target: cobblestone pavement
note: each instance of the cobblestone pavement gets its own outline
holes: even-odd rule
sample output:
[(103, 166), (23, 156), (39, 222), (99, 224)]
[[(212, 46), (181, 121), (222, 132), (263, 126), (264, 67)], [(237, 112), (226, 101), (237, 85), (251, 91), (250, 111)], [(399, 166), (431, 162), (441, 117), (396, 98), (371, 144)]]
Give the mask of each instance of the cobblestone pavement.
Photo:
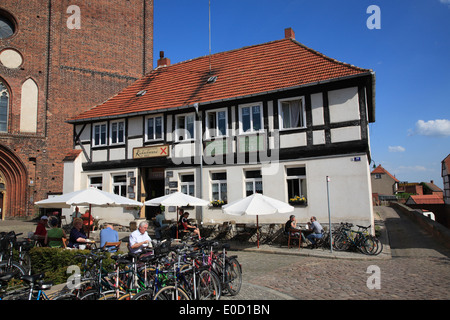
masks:
[[(386, 227), (384, 235), (385, 247), (383, 254), (375, 257), (370, 257), (357, 253), (332, 253), (319, 249), (296, 249), (262, 246), (258, 249), (251, 247), (230, 252), (237, 255), (243, 269), (243, 283), (239, 295), (235, 297), (224, 297), (224, 300), (286, 300), (290, 299), (321, 300), (421, 300), (450, 299), (450, 250), (438, 243), (413, 222), (392, 208), (382, 207), (375, 207), (374, 211), (378, 218)], [(35, 229), (35, 222), (22, 222), (20, 226), (15, 227), (16, 232), (24, 232)], [(8, 231), (14, 226), (14, 222), (0, 220), (0, 231)], [(379, 271), (379, 282), (373, 280), (375, 274), (367, 268), (374, 268)], [(379, 284), (379, 288), (368, 289), (368, 279), (371, 286)]]
[[(333, 259), (310, 256), (267, 254), (243, 251), (237, 252), (239, 261), (242, 263), (244, 272), (244, 284), (251, 289), (251, 285), (270, 289), (268, 299), (284, 299), (281, 295), (277, 296), (272, 294), (273, 291), (286, 295), (294, 299), (317, 300), (339, 300), (343, 299), (358, 300), (420, 300), (450, 299), (450, 251), (438, 243), (431, 237), (417, 227), (414, 223), (391, 208), (375, 208), (386, 224), (390, 241), (392, 258), (386, 259)], [(264, 290), (250, 294), (244, 290), (239, 298), (244, 299), (265, 299)], [(370, 276), (369, 285), (373, 286), (378, 283), (372, 279), (374, 274), (368, 268), (375, 265), (379, 270), (379, 288), (369, 289), (367, 283)]]

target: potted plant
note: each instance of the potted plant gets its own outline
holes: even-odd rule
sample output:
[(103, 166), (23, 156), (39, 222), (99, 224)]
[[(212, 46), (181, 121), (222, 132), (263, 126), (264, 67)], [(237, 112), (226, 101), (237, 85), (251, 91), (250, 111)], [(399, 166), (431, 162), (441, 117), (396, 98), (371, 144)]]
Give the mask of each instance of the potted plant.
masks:
[(211, 200), (211, 205), (214, 207), (221, 207), (226, 204), (226, 202), (222, 200), (213, 200), (212, 202)]
[(294, 197), (289, 199), (289, 204), (294, 205), (305, 205), (307, 202), (306, 198), (303, 196), (296, 196)]

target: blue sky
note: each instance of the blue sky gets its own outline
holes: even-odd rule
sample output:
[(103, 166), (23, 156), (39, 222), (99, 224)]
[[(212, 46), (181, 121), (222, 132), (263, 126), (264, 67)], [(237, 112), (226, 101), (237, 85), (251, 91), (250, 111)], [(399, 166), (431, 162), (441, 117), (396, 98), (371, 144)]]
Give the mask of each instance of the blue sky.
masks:
[[(376, 74), (376, 122), (370, 125), (370, 132), (372, 157), (376, 165), (380, 164), (401, 181), (418, 182), (433, 180), (442, 189), (441, 162), (450, 152), (450, 104), (448, 96), (450, 89), (450, 0), (349, 0), (345, 1), (327, 0), (211, 0), (211, 48), (212, 54), (284, 38), (284, 28), (291, 27), (295, 32), (296, 40), (332, 58), (364, 68), (373, 69)], [(154, 0), (154, 66), (161, 50), (174, 63), (209, 54), (208, 0)], [(380, 10), (380, 29), (368, 29), (367, 24), (374, 12), (366, 10), (372, 5), (376, 5)]]

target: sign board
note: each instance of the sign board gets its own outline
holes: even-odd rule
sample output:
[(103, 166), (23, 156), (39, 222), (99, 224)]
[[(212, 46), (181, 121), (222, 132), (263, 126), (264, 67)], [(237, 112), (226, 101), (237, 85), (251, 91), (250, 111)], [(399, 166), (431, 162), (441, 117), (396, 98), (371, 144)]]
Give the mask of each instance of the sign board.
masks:
[(165, 145), (161, 146), (156, 146), (144, 147), (134, 148), (133, 151), (133, 159), (151, 158), (154, 157), (168, 157), (169, 155), (169, 147), (168, 145)]

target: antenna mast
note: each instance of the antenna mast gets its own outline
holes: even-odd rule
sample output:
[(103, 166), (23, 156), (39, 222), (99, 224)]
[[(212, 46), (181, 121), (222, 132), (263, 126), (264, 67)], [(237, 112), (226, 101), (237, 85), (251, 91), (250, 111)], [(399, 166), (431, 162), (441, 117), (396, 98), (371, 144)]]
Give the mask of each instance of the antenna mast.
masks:
[(211, 75), (211, 0), (209, 0), (209, 72)]

